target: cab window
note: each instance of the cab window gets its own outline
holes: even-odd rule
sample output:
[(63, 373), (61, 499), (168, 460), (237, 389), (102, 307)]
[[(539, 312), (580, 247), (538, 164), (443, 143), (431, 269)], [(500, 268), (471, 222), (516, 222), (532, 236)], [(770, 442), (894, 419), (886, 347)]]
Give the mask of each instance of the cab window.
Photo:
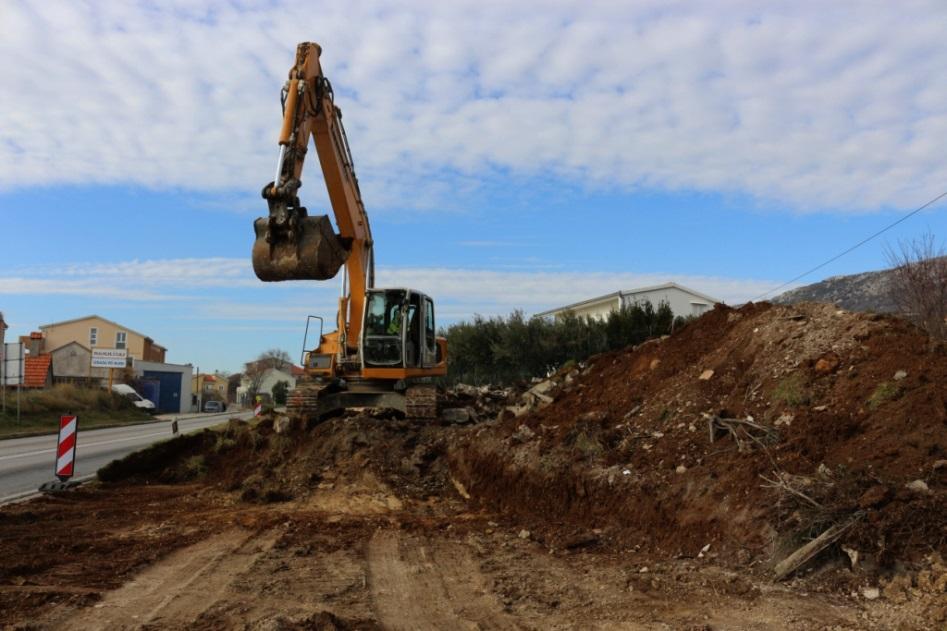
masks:
[(401, 308), (404, 298), (404, 291), (393, 290), (374, 292), (370, 294), (367, 307), (365, 332), (366, 336), (387, 336), (400, 334), (401, 318)]
[(434, 306), (432, 300), (429, 298), (425, 298), (425, 345), (429, 350), (433, 350), (435, 346), (435, 327)]

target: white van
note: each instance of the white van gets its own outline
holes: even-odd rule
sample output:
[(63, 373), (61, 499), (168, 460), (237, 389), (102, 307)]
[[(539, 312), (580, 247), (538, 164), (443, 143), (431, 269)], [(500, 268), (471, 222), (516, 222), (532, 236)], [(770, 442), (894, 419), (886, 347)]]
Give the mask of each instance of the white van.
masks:
[(140, 409), (152, 412), (155, 411), (155, 406), (153, 402), (140, 396), (134, 389), (126, 384), (115, 384), (111, 387), (113, 392), (132, 401), (135, 406)]

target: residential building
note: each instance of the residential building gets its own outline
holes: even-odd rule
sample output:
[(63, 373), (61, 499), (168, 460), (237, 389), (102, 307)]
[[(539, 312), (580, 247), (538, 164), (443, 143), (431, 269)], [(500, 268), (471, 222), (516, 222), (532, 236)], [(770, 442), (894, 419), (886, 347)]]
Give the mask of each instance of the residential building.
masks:
[(243, 376), (240, 372), (229, 376), (227, 380), (227, 395), (226, 402), (229, 404), (234, 403), (239, 401), (237, 394), (238, 389), (240, 388)]
[[(305, 374), (302, 368), (294, 365), (290, 365), (284, 369), (280, 369), (270, 368), (264, 371), (259, 377), (259, 382), (255, 392), (262, 394), (272, 394), (272, 390), (278, 381), (286, 381), (290, 390), (294, 388), (298, 378)], [(253, 380), (245, 374), (241, 379), (240, 385), (236, 391), (236, 400), (242, 406), (247, 407), (253, 402), (249, 400), (249, 394), (253, 384)]]
[(610, 312), (635, 305), (649, 302), (656, 308), (662, 303), (667, 303), (675, 316), (698, 316), (712, 308), (719, 300), (696, 290), (671, 282), (659, 285), (619, 291), (537, 313), (534, 317), (560, 317), (570, 312), (580, 317), (588, 317), (596, 319), (606, 319)]
[(189, 363), (184, 365), (144, 361), (134, 359), (132, 363), (132, 370), (141, 395), (154, 403), (158, 411), (169, 413), (185, 413), (192, 410), (192, 367)]
[(24, 365), (24, 382), (27, 387), (47, 387), (55, 383), (69, 382), (95, 387), (106, 387), (110, 379), (109, 368), (91, 368), (92, 349), (97, 348), (126, 348), (129, 357), (126, 368), (112, 370), (111, 380), (117, 383), (127, 382), (134, 385), (143, 397), (152, 401), (159, 412), (184, 413), (191, 410), (192, 365), (164, 363), (166, 349), (156, 343), (150, 337), (99, 316), (88, 317), (44, 325), (39, 330), (20, 338), (26, 350)]
[(52, 372), (57, 383), (98, 384), (107, 383), (109, 368), (91, 367), (91, 349), (75, 340), (55, 349), (49, 353), (52, 358)]
[(196, 375), (192, 379), (192, 391), (196, 397), (199, 392), (203, 401), (212, 399), (223, 401), (227, 401), (227, 377), (219, 374), (205, 374), (201, 373)]
[(151, 337), (120, 324), (97, 315), (83, 317), (39, 326), (45, 340), (45, 348), (52, 352), (74, 342), (89, 350), (97, 348), (118, 349), (126, 349), (129, 358), (136, 360), (160, 363), (165, 362), (166, 348), (154, 342)]
[(97, 348), (126, 349), (128, 356), (126, 371), (116, 369), (112, 371), (112, 380), (136, 379), (142, 396), (154, 402), (158, 411), (180, 413), (189, 411), (191, 404), (191, 365), (165, 364), (166, 349), (148, 336), (135, 330), (97, 315), (43, 325), (38, 332), (31, 335), (32, 352), (46, 354), (50, 359), (51, 377), (54, 382), (68, 382), (104, 387), (108, 384), (110, 369), (91, 367), (92, 351)]

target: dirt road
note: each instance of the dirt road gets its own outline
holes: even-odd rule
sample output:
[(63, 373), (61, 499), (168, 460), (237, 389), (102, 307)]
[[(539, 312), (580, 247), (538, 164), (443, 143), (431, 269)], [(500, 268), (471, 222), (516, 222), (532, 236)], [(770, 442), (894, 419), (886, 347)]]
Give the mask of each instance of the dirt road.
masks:
[[(898, 627), (888, 609), (851, 597), (795, 590), (752, 575), (733, 572), (701, 559), (662, 560), (637, 550), (607, 551), (589, 545), (559, 550), (495, 515), (469, 512), (455, 499), (404, 500), (369, 478), (367, 482), (320, 490), (304, 500), (263, 507), (235, 503), (231, 495), (195, 486), (161, 486), (92, 490), (7, 508), (0, 518), (0, 558), (11, 559), (25, 545), (36, 552), (16, 565), (4, 562), (0, 576), (0, 621), (14, 628), (157, 629), (295, 629), (826, 629), (913, 628), (910, 608), (897, 612)], [(123, 511), (122, 505), (140, 506), (139, 511)]]

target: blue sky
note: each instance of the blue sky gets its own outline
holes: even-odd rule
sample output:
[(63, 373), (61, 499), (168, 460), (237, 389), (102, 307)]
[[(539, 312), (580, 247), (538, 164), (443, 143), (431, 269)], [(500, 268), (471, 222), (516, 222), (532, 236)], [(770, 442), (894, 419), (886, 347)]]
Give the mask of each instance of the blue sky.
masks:
[[(279, 118), (278, 90), (299, 40), (318, 40), (343, 113), (377, 244), (379, 284), (414, 286), (436, 297), (441, 323), (520, 308), (532, 312), (622, 288), (675, 280), (732, 303), (752, 299), (866, 236), (947, 188), (947, 86), (937, 80), (947, 61), (947, 47), (938, 28), (947, 16), (941, 3), (773, 3), (763, 12), (753, 3), (492, 3), (307, 4), (306, 8), (276, 3), (26, 3), (0, 2), (0, 70), (4, 123), (0, 128), (0, 210), (5, 244), (0, 279), (0, 307), (17, 335), (48, 322), (97, 313), (150, 335), (169, 348), (169, 361), (234, 371), (265, 348), (279, 347), (298, 355), (306, 314), (333, 316), (339, 282), (260, 283), (249, 268), (253, 218), (267, 211), (257, 192), (272, 175)], [(942, 239), (947, 235), (947, 215), (941, 203), (806, 280), (884, 267), (884, 246), (929, 230)], [(328, 210), (321, 173), (308, 163), (301, 196), (312, 212)]]

